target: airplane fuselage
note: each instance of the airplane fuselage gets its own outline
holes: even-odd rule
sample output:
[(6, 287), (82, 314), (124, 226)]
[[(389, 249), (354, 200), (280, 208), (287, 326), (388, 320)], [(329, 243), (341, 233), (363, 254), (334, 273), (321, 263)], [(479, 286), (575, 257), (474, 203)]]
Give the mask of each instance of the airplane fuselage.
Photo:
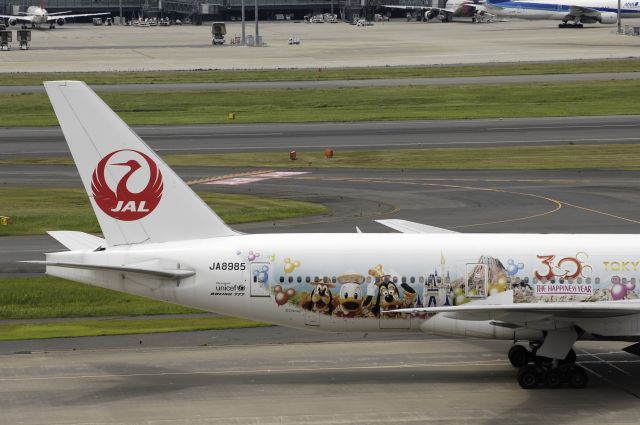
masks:
[[(294, 327), (334, 331), (357, 331), (420, 330), (443, 334), (508, 339), (542, 339), (541, 331), (497, 326), (494, 320), (470, 322), (448, 319), (445, 315), (384, 313), (398, 308), (455, 306), (487, 298), (509, 296), (516, 303), (571, 302), (596, 302), (639, 298), (640, 256), (636, 250), (637, 237), (629, 235), (387, 234), (309, 234), (245, 235), (222, 238), (109, 248), (104, 251), (48, 253), (47, 261), (99, 263), (107, 261), (112, 265), (157, 262), (165, 267), (194, 270), (196, 275), (177, 281), (167, 281), (109, 271), (91, 271), (47, 266), (47, 274), (206, 310)], [(600, 338), (640, 335), (638, 314), (614, 320), (574, 319), (586, 332), (583, 338), (596, 336)]]
[[(502, 17), (508, 17), (534, 20), (538, 19), (543, 20), (563, 20), (570, 11), (572, 5), (596, 10), (602, 13), (617, 13), (618, 8), (618, 4), (617, 0), (581, 0), (577, 2), (568, 2), (565, 0), (511, 0), (504, 2), (490, 2), (502, 8), (497, 14)], [(621, 17), (630, 18), (640, 17), (640, 2), (625, 0), (621, 0)]]
[(27, 9), (26, 16), (33, 16), (32, 23), (36, 25), (46, 24), (48, 20), (48, 13), (46, 9), (36, 6), (31, 6)]

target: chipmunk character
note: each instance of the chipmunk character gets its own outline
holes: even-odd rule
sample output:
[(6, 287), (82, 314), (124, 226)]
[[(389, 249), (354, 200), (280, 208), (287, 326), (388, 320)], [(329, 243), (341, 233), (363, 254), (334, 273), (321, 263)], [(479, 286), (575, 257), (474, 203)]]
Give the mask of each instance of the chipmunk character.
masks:
[(304, 309), (328, 315), (331, 315), (334, 309), (334, 299), (331, 290), (335, 285), (327, 279), (323, 280), (317, 280), (313, 283), (315, 286), (310, 295), (305, 293), (300, 300), (300, 306)]
[(338, 305), (335, 310), (335, 315), (338, 317), (352, 318), (357, 317), (375, 317), (369, 308), (365, 308), (363, 305), (364, 299), (363, 297), (362, 284), (365, 280), (365, 276), (352, 274), (340, 276), (337, 279), (341, 285), (338, 297)]
[(413, 306), (416, 296), (416, 292), (412, 287), (405, 283), (402, 283), (401, 286), (404, 298), (400, 297), (400, 292), (396, 282), (390, 281), (387, 275), (382, 280), (377, 283), (378, 288), (378, 293), (375, 304), (371, 309), (377, 318), (381, 316), (388, 318), (404, 317), (404, 314), (400, 313), (394, 313), (382, 314), (383, 311), (388, 311), (403, 308), (407, 308)]

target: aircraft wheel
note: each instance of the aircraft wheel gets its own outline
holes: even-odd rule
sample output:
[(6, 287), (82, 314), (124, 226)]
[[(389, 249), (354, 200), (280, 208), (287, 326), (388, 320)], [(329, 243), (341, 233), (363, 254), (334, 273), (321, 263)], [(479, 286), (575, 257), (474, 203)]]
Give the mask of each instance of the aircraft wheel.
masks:
[(557, 26), (560, 28), (566, 28), (567, 26), (567, 24), (566, 23), (562, 23)]
[(515, 344), (510, 349), (508, 353), (508, 358), (511, 364), (515, 367), (521, 367), (525, 366), (528, 362), (529, 358), (529, 352), (524, 346)]
[(576, 28), (582, 29), (583, 28), (583, 24), (576, 24), (575, 27)]
[(562, 376), (560, 372), (556, 369), (551, 369), (546, 372), (544, 379), (545, 384), (548, 388), (555, 389), (562, 387)]
[(567, 364), (571, 365), (575, 364), (576, 360), (577, 360), (577, 356), (574, 350), (575, 349), (571, 349), (567, 355), (562, 361), (563, 364)]
[(584, 368), (578, 366), (569, 372), (569, 383), (572, 388), (585, 388), (588, 383), (588, 375)]
[(519, 372), (517, 377), (519, 385), (524, 389), (532, 389), (536, 387), (538, 383), (537, 372), (535, 366), (524, 366)]

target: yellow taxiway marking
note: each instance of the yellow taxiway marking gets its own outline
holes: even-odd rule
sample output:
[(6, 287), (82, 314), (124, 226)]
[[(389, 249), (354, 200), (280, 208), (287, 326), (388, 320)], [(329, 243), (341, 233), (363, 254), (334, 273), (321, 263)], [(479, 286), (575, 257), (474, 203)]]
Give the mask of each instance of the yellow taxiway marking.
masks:
[[(383, 180), (376, 178), (346, 178), (336, 177), (324, 178), (320, 176), (293, 177), (295, 178), (335, 181), (345, 181), (371, 183), (387, 183), (391, 181), (396, 184), (429, 186), (460, 189), (467, 190), (503, 193), (536, 198), (547, 201), (555, 205), (553, 209), (540, 213), (526, 216), (486, 222), (454, 226), (444, 226), (450, 229), (457, 229), (495, 224), (527, 220), (552, 214), (560, 210), (563, 206), (570, 207), (620, 220), (637, 224), (640, 224), (640, 220), (633, 219), (567, 202), (547, 196), (524, 192), (511, 191), (506, 189), (488, 188), (439, 183), (428, 183), (425, 181), (468, 181), (468, 179), (450, 178), (429, 178), (425, 179), (413, 178), (404, 179), (400, 178), (390, 178)], [(575, 182), (575, 180), (519, 179), (489, 179), (481, 181), (492, 182)], [(398, 212), (401, 209), (396, 208)]]

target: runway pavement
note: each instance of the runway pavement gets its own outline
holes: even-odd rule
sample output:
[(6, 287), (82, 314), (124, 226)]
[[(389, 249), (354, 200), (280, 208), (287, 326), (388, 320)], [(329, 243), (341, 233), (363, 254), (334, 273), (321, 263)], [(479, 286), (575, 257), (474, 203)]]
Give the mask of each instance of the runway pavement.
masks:
[[(260, 329), (263, 339), (253, 340), (258, 330), (236, 330), (234, 343), (217, 342), (216, 336), (227, 331), (199, 333), (206, 346), (189, 343), (148, 348), (144, 346), (89, 350), (38, 351), (2, 355), (0, 365), (0, 409), (3, 423), (40, 424), (121, 424), (445, 424), (454, 423), (487, 424), (636, 424), (640, 408), (638, 397), (640, 386), (634, 378), (639, 371), (639, 358), (619, 351), (623, 343), (578, 342), (578, 361), (590, 371), (590, 386), (582, 390), (520, 390), (515, 378), (516, 372), (504, 358), (510, 342), (449, 339), (425, 336), (345, 335), (337, 335), (334, 341), (321, 339), (312, 342), (299, 331), (288, 331), (282, 328)], [(280, 335), (274, 344), (263, 338), (270, 333)]]
[[(535, 145), (613, 143), (637, 143), (640, 139), (640, 116), (624, 116), (597, 117), (565, 117), (465, 120), (419, 121), (391, 121), (344, 123), (278, 124), (236, 124), (181, 126), (144, 126), (134, 128), (143, 139), (161, 154), (237, 152), (256, 151), (322, 150), (328, 147), (338, 150), (349, 150), (434, 147), (475, 147)], [(0, 130), (0, 159), (70, 156), (66, 143), (58, 126), (43, 128), (5, 128)]]
[[(562, 82), (571, 82), (625, 80), (640, 79), (640, 72), (612, 72), (608, 73), (545, 74), (535, 75), (488, 76), (466, 77), (418, 78), (332, 80), (298, 81), (256, 81), (213, 83), (173, 83), (90, 85), (94, 90), (100, 92), (147, 92), (217, 90), (261, 89), (289, 89), (312, 88), (319, 89), (349, 87), (419, 86), (426, 85), (440, 86), (446, 85), (491, 84), (505, 83)], [(0, 93), (45, 93), (44, 86), (20, 85), (22, 86), (0, 86)]]

